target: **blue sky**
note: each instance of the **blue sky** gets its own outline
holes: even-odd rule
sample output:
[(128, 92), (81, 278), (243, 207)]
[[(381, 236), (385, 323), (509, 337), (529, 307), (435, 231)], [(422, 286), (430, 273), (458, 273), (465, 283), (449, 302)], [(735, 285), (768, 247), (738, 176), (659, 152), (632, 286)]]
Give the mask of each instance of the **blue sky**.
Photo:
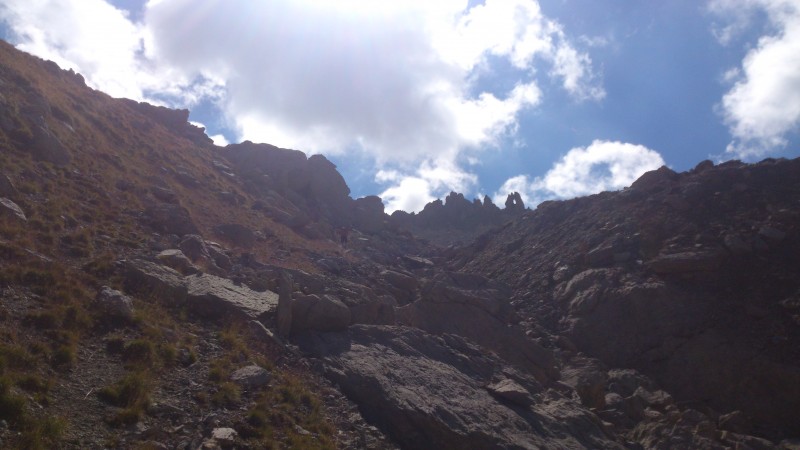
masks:
[(3, 37), (18, 47), (82, 73), (90, 85), (112, 95), (191, 109), (191, 119), (206, 126), (208, 134), (221, 144), (247, 139), (325, 155), (339, 167), (355, 196), (381, 194), (388, 209), (418, 210), (427, 202), (455, 190), (469, 197), (493, 196), (497, 202), (513, 189), (521, 193), (530, 207), (545, 199), (573, 197), (626, 186), (642, 173), (664, 164), (683, 172), (704, 159), (757, 161), (766, 157), (799, 157), (800, 153), (800, 3), (796, 0), (671, 0), (663, 3), (628, 0), (522, 0), (377, 2), (364, 0), (315, 1), (189, 0), (4, 0), (0, 7)]

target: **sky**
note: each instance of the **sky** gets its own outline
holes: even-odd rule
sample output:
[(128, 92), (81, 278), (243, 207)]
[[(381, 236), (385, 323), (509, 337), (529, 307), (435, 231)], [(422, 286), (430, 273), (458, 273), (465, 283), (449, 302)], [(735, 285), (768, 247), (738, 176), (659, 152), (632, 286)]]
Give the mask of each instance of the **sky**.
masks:
[(218, 146), (248, 140), (324, 155), (338, 166), (354, 196), (380, 195), (388, 211), (420, 211), (426, 203), (456, 190), (471, 199), (489, 196), (502, 205), (508, 192), (519, 191), (529, 208), (547, 199), (563, 199), (627, 187), (644, 172), (665, 165), (677, 171), (689, 170), (702, 160), (755, 162), (768, 157), (800, 157), (800, 0), (672, 0), (663, 2), (632, 0), (406, 0), (399, 2), (364, 0), (3, 0), (0, 4), (0, 36), (18, 48), (82, 73), (90, 86), (115, 96), (191, 110), (190, 120), (202, 125)]

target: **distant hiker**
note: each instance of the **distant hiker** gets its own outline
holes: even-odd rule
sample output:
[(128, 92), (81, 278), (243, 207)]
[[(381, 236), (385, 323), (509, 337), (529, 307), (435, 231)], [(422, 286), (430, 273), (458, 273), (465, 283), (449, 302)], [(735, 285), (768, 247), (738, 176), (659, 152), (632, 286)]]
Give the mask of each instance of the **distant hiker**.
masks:
[(348, 242), (348, 238), (350, 230), (348, 227), (342, 227), (338, 229), (338, 233), (340, 238), (340, 242), (343, 248), (346, 246)]

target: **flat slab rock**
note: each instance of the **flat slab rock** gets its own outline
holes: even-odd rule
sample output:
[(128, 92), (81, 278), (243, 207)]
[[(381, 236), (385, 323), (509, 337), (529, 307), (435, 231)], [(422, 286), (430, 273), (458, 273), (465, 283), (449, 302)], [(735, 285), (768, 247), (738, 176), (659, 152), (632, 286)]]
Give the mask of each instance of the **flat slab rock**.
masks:
[[(344, 393), (359, 406), (366, 419), (393, 437), (402, 447), (424, 449), (456, 448), (464, 449), (508, 448), (521, 449), (548, 448), (623, 448), (603, 434), (601, 421), (577, 402), (553, 390), (544, 388), (533, 378), (516, 371), (469, 341), (453, 335), (434, 336), (416, 328), (375, 325), (354, 325), (344, 332), (314, 332), (298, 336), (295, 340), (309, 356), (318, 358), (328, 378), (340, 386)], [(489, 392), (490, 384), (503, 394)], [(492, 385), (503, 379), (510, 380)]]
[(206, 274), (195, 276), (187, 276), (184, 280), (188, 290), (187, 299), (191, 308), (202, 315), (214, 314), (228, 312), (239, 313), (251, 319), (256, 319), (264, 315), (272, 313), (277, 309), (278, 297), (276, 293), (269, 291), (260, 292), (254, 291), (243, 285), (238, 285), (228, 279)]
[(273, 314), (277, 310), (278, 295), (272, 291), (257, 292), (243, 285), (239, 285), (228, 279), (206, 274), (183, 276), (173, 269), (143, 260), (130, 260), (124, 262), (125, 272), (125, 289), (129, 292), (144, 292), (155, 296), (166, 302), (186, 303), (193, 312), (210, 318), (226, 314), (241, 315), (244, 319), (256, 319)]

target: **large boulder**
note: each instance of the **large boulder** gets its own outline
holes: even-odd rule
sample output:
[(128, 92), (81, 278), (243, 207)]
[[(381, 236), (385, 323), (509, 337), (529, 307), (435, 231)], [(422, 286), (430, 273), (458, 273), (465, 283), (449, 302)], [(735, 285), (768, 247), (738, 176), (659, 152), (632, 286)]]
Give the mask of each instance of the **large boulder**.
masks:
[(271, 378), (271, 374), (265, 369), (257, 365), (250, 365), (238, 369), (231, 374), (231, 381), (244, 388), (259, 388), (268, 384)]
[(185, 275), (197, 274), (198, 270), (180, 249), (168, 249), (160, 252), (156, 257), (157, 260)]
[(95, 303), (97, 307), (104, 316), (114, 321), (131, 321), (134, 317), (134, 311), (133, 302), (131, 298), (121, 292), (106, 286), (102, 286), (95, 299)]
[(195, 313), (203, 317), (216, 318), (228, 315), (237, 316), (247, 320), (260, 319), (274, 315), (278, 305), (278, 295), (270, 291), (258, 292), (237, 284), (228, 279), (206, 274), (189, 275), (185, 277), (174, 269), (144, 260), (131, 260), (122, 262), (124, 269), (124, 285), (126, 291), (152, 296), (164, 302), (179, 305), (186, 305)]
[(239, 316), (248, 319), (257, 319), (274, 315), (278, 305), (278, 295), (272, 291), (256, 292), (245, 286), (238, 285), (228, 279), (206, 274), (194, 276), (189, 276), (185, 278), (188, 305), (191, 311), (203, 316), (216, 318), (225, 315)]
[(293, 300), (291, 313), (292, 323), (291, 327), (292, 333), (298, 333), (309, 330), (328, 331), (338, 331), (346, 329), (351, 324), (351, 313), (348, 307), (338, 299), (331, 295), (301, 295)]
[(153, 296), (173, 304), (180, 304), (184, 302), (188, 291), (182, 275), (174, 269), (151, 262), (139, 259), (123, 261), (119, 264), (123, 267), (124, 287), (127, 292)]

